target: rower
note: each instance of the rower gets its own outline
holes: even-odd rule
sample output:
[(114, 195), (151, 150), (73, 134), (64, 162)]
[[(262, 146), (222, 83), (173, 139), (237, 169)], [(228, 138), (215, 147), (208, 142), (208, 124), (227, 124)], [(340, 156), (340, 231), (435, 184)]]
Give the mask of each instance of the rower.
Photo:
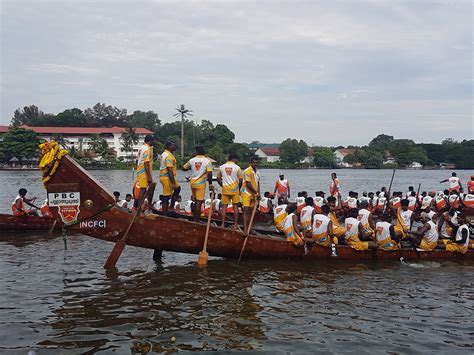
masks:
[(460, 194), (457, 190), (453, 190), (449, 196), (448, 200), (450, 207), (454, 209), (458, 209), (460, 207), (461, 201)]
[[(205, 155), (205, 150), (203, 146), (196, 146), (195, 151), (195, 156), (183, 165), (182, 170), (187, 171), (191, 170), (190, 185), (192, 195), (196, 204), (196, 208), (194, 210), (194, 221), (197, 222), (200, 220), (200, 216), (199, 212), (201, 209), (202, 204), (204, 200), (206, 189), (206, 182), (208, 182), (210, 192), (214, 191), (214, 187), (212, 183), (212, 172), (213, 170), (211, 162)], [(207, 210), (210, 210), (210, 198), (208, 207), (207, 205)], [(206, 206), (203, 210), (206, 211)]]
[(252, 213), (252, 208), (257, 204), (260, 199), (260, 172), (258, 171), (259, 159), (255, 157), (251, 159), (251, 164), (243, 173), (243, 180), (241, 194), (243, 210), (244, 230), (248, 231), (250, 221)]
[(357, 193), (353, 191), (349, 191), (349, 194), (344, 200), (343, 206), (348, 209), (355, 208), (357, 208), (358, 199), (358, 195)]
[(214, 199), (214, 204), (213, 208), (216, 213), (220, 213), (221, 212), (222, 202), (221, 204), (222, 194), (220, 193), (216, 196), (218, 197)]
[(447, 179), (440, 181), (440, 183), (450, 182), (449, 183), (449, 190), (448, 188), (449, 194), (450, 194), (456, 191), (459, 192), (462, 187), (460, 180), (455, 172), (453, 172), (451, 177)]
[(283, 230), (287, 241), (292, 243), (296, 246), (300, 246), (304, 245), (304, 241), (302, 237), (302, 234), (298, 226), (298, 218), (295, 212), (297, 208), (295, 203), (288, 204), (287, 211), (288, 214), (285, 219), (284, 222)]
[(365, 235), (372, 237), (374, 236), (375, 224), (372, 213), (368, 210), (368, 208), (369, 204), (367, 200), (363, 200), (360, 204), (360, 209), (358, 214), (358, 218), (362, 225), (363, 230)]
[(178, 195), (175, 202), (174, 207), (175, 211), (177, 211), (177, 212), (181, 211), (181, 206), (182, 196), (180, 195)]
[(408, 209), (412, 211), (415, 211), (417, 205), (417, 201), (416, 192), (414, 191), (412, 191), (410, 197), (409, 195), (407, 199), (409, 203), (408, 205)]
[(474, 194), (474, 175), (473, 173), (470, 177), (470, 180), (467, 181), (467, 193), (470, 194)]
[(368, 240), (370, 240), (370, 237), (364, 233), (361, 222), (357, 219), (358, 215), (358, 211), (355, 207), (349, 210), (348, 216), (345, 220), (345, 243), (355, 250), (359, 250), (361, 251), (369, 249), (369, 245)]
[(368, 195), (369, 199), (369, 203), (368, 210), (372, 212), (375, 210), (376, 202), (374, 202), (375, 196), (374, 192), (369, 192)]
[(336, 173), (332, 173), (331, 176), (332, 181), (329, 187), (330, 195), (336, 198), (339, 193), (340, 189), (340, 185), (339, 180)]
[(415, 247), (425, 251), (431, 251), (435, 249), (437, 245), (439, 234), (438, 229), (436, 224), (438, 220), (438, 216), (436, 213), (430, 221), (426, 217), (422, 219), (424, 224), (422, 228), (417, 231), (409, 231), (409, 235), (408, 237)]
[(325, 193), (322, 191), (316, 191), (315, 193), (314, 204), (314, 208), (317, 213), (321, 213), (321, 210), (322, 206), (326, 204), (326, 202), (325, 197), (324, 199)]
[(468, 208), (474, 208), (474, 193), (469, 193), (465, 195), (463, 201), (462, 201), (465, 207)]
[[(13, 202), (11, 206), (12, 214), (15, 216), (29, 215), (33, 215), (37, 216), (38, 214), (36, 209), (32, 205), (38, 197), (34, 197), (30, 199), (26, 198), (27, 190), (24, 188), (20, 188), (18, 192), (18, 195)], [(34, 208), (32, 209), (28, 208), (26, 205), (32, 206)]]
[(263, 214), (268, 214), (272, 212), (273, 208), (273, 204), (271, 199), (270, 198), (270, 192), (266, 191), (268, 192), (265, 192), (263, 197), (260, 199), (259, 204), (259, 212)]
[(46, 198), (43, 203), (40, 207), (40, 211), (42, 216), (44, 217), (53, 218), (53, 215), (49, 208), (48, 204), (48, 200)]
[(305, 207), (305, 200), (308, 196), (308, 193), (305, 191), (303, 191), (298, 193), (298, 197), (295, 200), (297, 207), (297, 214), (300, 214), (301, 210)]
[[(449, 241), (446, 244), (446, 250), (451, 252), (455, 252), (465, 254), (468, 250), (470, 242), (470, 234), (468, 221), (466, 216), (463, 212), (458, 214), (457, 219), (459, 226), (451, 226), (456, 232), (455, 236), (454, 241)], [(452, 222), (447, 218), (446, 223), (450, 224)]]
[(302, 209), (300, 215), (302, 230), (305, 236), (307, 236), (311, 237), (312, 231), (313, 217), (316, 212), (313, 206), (314, 205), (314, 201), (312, 197), (307, 197), (305, 200), (305, 205)]
[(321, 208), (321, 213), (315, 214), (313, 217), (312, 234), (311, 238), (314, 242), (316, 244), (323, 247), (331, 247), (334, 236), (333, 233), (333, 221), (327, 216), (331, 211), (329, 205), (323, 205)]
[(410, 195), (411, 197), (412, 192), (414, 192), (415, 191), (414, 186), (410, 186), (408, 187), (408, 191), (405, 195), (405, 197), (407, 200)]
[(398, 192), (393, 192), (393, 195), (391, 199), (390, 200), (389, 206), (396, 212), (398, 208), (402, 207), (401, 206), (402, 192), (400, 192), (396, 191)]
[(124, 207), (128, 209), (129, 211), (131, 206), (132, 206), (131, 202), (133, 198), (132, 194), (129, 193), (127, 194), (126, 195)]
[(447, 190), (443, 191), (445, 192), (439, 190), (434, 199), (434, 203), (436, 211), (439, 212), (443, 212), (447, 205), (447, 194), (449, 194), (449, 191)]
[(394, 226), (390, 222), (392, 217), (387, 213), (382, 214), (382, 221), (376, 223), (376, 240), (377, 248), (381, 250), (387, 251), (391, 251), (398, 250), (400, 247), (399, 242), (400, 240), (395, 231)]
[(116, 191), (114, 191), (113, 194), (115, 198), (115, 204), (119, 207), (126, 208), (127, 203), (126, 202), (125, 200), (120, 199), (120, 192)]
[(184, 211), (185, 215), (189, 216), (193, 216), (194, 215), (195, 203), (193, 200), (188, 200), (185, 205)]
[[(153, 181), (152, 175), (153, 155), (153, 149), (152, 147), (155, 140), (154, 136), (150, 135), (146, 135), (145, 137), (143, 146), (140, 149), (138, 153), (137, 170), (137, 182), (136, 184), (139, 189), (138, 197), (136, 195), (134, 206), (136, 210), (139, 206), (138, 205), (138, 201), (142, 200), (145, 196), (147, 189)], [(149, 198), (152, 199), (153, 195)]]
[(358, 199), (359, 204), (360, 203), (364, 201), (370, 201), (370, 199), (368, 195), (367, 191), (365, 191), (361, 194), (363, 195)]
[(429, 192), (426, 196), (425, 195), (421, 201), (421, 209), (423, 210), (428, 208), (432, 209), (431, 208), (433, 204), (433, 200), (435, 196), (435, 193), (433, 192)]
[(274, 223), (276, 228), (279, 232), (283, 232), (285, 218), (288, 216), (287, 209), (288, 205), (286, 204), (285, 203), (286, 199), (283, 195), (278, 201), (278, 205), (274, 208)]
[[(388, 196), (386, 196), (386, 192), (384, 191), (380, 191), (382, 192), (379, 192), (377, 200), (377, 206), (376, 210), (378, 213), (382, 213), (386, 207), (387, 200)], [(384, 189), (383, 187), (382, 190)]]
[(409, 209), (409, 199), (404, 199), (400, 201), (401, 207), (397, 209), (395, 216), (396, 216), (396, 224), (394, 228), (397, 235), (400, 239), (406, 238), (410, 230), (414, 219), (414, 215), (413, 211)]
[(331, 219), (333, 226), (333, 233), (334, 237), (338, 238), (343, 238), (345, 234), (345, 229), (340, 225), (338, 220), (337, 213), (342, 210), (341, 206), (342, 206), (341, 198), (339, 193), (338, 196), (337, 201), (334, 196), (329, 196), (327, 199), (328, 205), (330, 208), (330, 212), (327, 216)]
[[(440, 233), (441, 238), (446, 239), (452, 239), (455, 233), (453, 231), (453, 226), (458, 227), (459, 226), (457, 217), (458, 215), (458, 211), (457, 213), (454, 209), (450, 209), (444, 213), (443, 212), (438, 221), (438, 230)], [(451, 222), (449, 223), (445, 222), (447, 221)]]
[(163, 212), (166, 215), (169, 209), (174, 210), (175, 204), (177, 197), (180, 193), (181, 189), (177, 180), (177, 164), (175, 156), (173, 154), (176, 148), (175, 144), (172, 142), (166, 142), (164, 151), (160, 157), (160, 182), (162, 186), (163, 190), (162, 194), (163, 194), (162, 206)]
[(286, 179), (285, 178), (283, 174), (280, 174), (278, 179), (275, 184), (274, 193), (277, 197), (277, 201), (278, 200), (283, 197), (285, 200), (290, 198), (290, 186), (288, 180)]
[(237, 205), (240, 203), (240, 197), (239, 193), (242, 185), (242, 172), (240, 167), (236, 164), (239, 158), (236, 153), (230, 153), (227, 162), (219, 167), (217, 174), (217, 180), (222, 189), (222, 200), (221, 227), (224, 227), (226, 218), (228, 205), (232, 203), (234, 207), (233, 209), (234, 219), (234, 228), (238, 229), (238, 220), (239, 214)]

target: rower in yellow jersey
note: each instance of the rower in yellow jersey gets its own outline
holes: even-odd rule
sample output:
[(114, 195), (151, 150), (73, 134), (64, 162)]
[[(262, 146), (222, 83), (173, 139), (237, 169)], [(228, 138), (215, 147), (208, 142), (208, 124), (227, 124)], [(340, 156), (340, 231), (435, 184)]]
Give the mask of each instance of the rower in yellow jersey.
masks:
[(138, 207), (138, 203), (144, 196), (146, 192), (148, 186), (153, 182), (152, 173), (153, 155), (153, 151), (152, 147), (155, 140), (154, 136), (150, 135), (147, 135), (144, 140), (144, 144), (140, 149), (138, 154), (137, 169), (137, 184), (139, 188), (139, 194), (135, 197), (134, 208), (137, 209)]
[(252, 212), (252, 209), (257, 202), (260, 198), (260, 174), (257, 170), (259, 162), (258, 158), (253, 158), (251, 161), (251, 165), (244, 171), (243, 176), (243, 183), (241, 191), (242, 197), (242, 204), (244, 209), (243, 213), (244, 225), (244, 231), (248, 231), (248, 224), (249, 224)]
[(240, 202), (240, 191), (242, 184), (242, 172), (240, 167), (236, 164), (239, 158), (237, 154), (231, 153), (226, 163), (220, 166), (217, 175), (217, 180), (222, 189), (222, 201), (221, 227), (225, 227), (225, 220), (227, 213), (227, 206), (232, 202), (234, 217), (234, 228), (238, 229), (238, 219), (239, 215), (238, 206)]
[(161, 154), (160, 161), (160, 183), (162, 184), (163, 190), (162, 210), (165, 215), (168, 209), (174, 210), (175, 203), (179, 194), (181, 189), (179, 185), (176, 177), (177, 173), (176, 163), (176, 159), (173, 154), (176, 148), (174, 143), (170, 142), (166, 142), (165, 147), (165, 151)]
[(185, 164), (183, 165), (182, 170), (184, 171), (191, 170), (192, 174), (190, 180), (190, 185), (195, 204), (193, 212), (195, 222), (200, 221), (201, 207), (204, 201), (206, 188), (206, 181), (208, 182), (210, 191), (214, 191), (214, 188), (212, 184), (212, 165), (210, 160), (205, 155), (205, 150), (203, 146), (196, 146), (196, 155)]
[(341, 196), (339, 192), (337, 195), (337, 201), (334, 196), (330, 196), (327, 198), (327, 202), (331, 210), (331, 211), (328, 216), (331, 220), (333, 225), (333, 233), (334, 237), (338, 239), (340, 238), (344, 238), (345, 234), (345, 228), (341, 226), (338, 220), (337, 213), (338, 212), (342, 210), (342, 207)]

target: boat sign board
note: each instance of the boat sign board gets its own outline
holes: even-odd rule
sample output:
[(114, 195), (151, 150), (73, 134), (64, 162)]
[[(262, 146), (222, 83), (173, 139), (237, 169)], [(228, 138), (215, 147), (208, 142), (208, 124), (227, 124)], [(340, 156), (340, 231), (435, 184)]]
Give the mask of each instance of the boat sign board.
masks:
[(80, 205), (80, 192), (54, 192), (48, 194), (48, 204), (50, 207), (71, 206), (76, 205), (76, 206)]

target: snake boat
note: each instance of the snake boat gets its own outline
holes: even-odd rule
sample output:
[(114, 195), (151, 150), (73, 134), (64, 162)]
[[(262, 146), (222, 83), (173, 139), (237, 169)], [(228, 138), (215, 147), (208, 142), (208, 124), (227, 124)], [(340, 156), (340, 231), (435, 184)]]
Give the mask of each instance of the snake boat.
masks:
[[(0, 231), (45, 231), (49, 231), (53, 226), (55, 220), (52, 218), (43, 217), (39, 216), (15, 216), (7, 214), (0, 214)], [(59, 229), (61, 225), (56, 224), (54, 228)]]

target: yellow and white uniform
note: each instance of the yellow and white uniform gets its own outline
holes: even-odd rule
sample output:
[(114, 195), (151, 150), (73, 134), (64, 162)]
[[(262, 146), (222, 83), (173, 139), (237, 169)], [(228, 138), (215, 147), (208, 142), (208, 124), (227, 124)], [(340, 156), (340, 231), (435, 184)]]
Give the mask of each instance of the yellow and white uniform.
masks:
[(349, 208), (357, 208), (357, 200), (356, 198), (347, 196), (344, 200), (344, 205), (348, 207)]
[(304, 243), (303, 239), (301, 237), (296, 231), (293, 224), (293, 217), (296, 214), (292, 213), (285, 218), (283, 226), (283, 231), (288, 242), (292, 242), (294, 245), (299, 246), (303, 245)]
[(312, 217), (314, 209), (313, 206), (307, 206), (302, 208), (300, 216), (301, 225), (303, 230), (306, 231), (311, 231), (312, 227)]
[[(176, 159), (172, 153), (167, 150), (165, 150), (162, 154), (160, 158), (160, 182), (163, 187), (163, 196), (170, 196), (173, 194), (175, 187), (176, 189), (179, 185), (176, 178), (177, 172), (176, 163)], [(174, 177), (174, 180), (176, 184), (175, 186), (172, 185), (169, 174), (168, 168), (172, 168), (172, 173)]]
[(284, 222), (286, 218), (288, 215), (287, 211), (286, 213), (287, 205), (285, 204), (277, 206), (274, 209), (274, 222), (275, 226), (278, 231), (282, 232), (284, 228)]
[(148, 180), (145, 168), (145, 164), (149, 166), (150, 173), (152, 173), (153, 154), (153, 150), (151, 146), (146, 143), (140, 148), (138, 154), (137, 161), (137, 176), (138, 186), (141, 188), (148, 188)]
[(365, 233), (366, 233), (372, 237), (374, 236), (374, 232), (369, 223), (369, 217), (371, 213), (371, 212), (366, 209), (360, 209), (358, 215), (358, 219), (361, 223)]
[(407, 233), (410, 229), (411, 221), (411, 217), (413, 213), (413, 211), (409, 210), (405, 211), (400, 208), (398, 208), (396, 214), (396, 224), (394, 227), (396, 233), (401, 233), (402, 237), (406, 237)]
[(446, 244), (446, 249), (447, 251), (456, 252), (464, 254), (468, 251), (470, 240), (469, 234), (470, 234), (468, 225), (464, 224), (458, 228), (455, 238), (455, 242), (456, 240), (458, 242), (462, 240), (462, 234), (464, 230), (465, 232), (463, 233), (467, 233), (467, 237), (464, 243), (460, 244), (450, 241)]
[(334, 237), (341, 237), (345, 235), (345, 229), (341, 226), (335, 213), (334, 212), (330, 212), (328, 215), (328, 216), (331, 220), (333, 224), (333, 233)]
[(268, 206), (269, 198), (265, 197), (262, 197), (259, 202), (259, 206), (258, 208), (260, 213), (261, 213), (265, 214), (270, 212), (270, 208)]
[(368, 250), (368, 242), (360, 241), (359, 236), (359, 231), (358, 227), (360, 222), (355, 218), (349, 217), (345, 219), (345, 240), (346, 244), (350, 246), (356, 250)]
[(421, 209), (425, 209), (431, 206), (433, 198), (430, 196), (424, 196), (421, 202)]
[(323, 214), (316, 214), (313, 219), (312, 234), (312, 238), (315, 242), (317, 244), (321, 246), (327, 247), (331, 247), (331, 240), (328, 233), (328, 228), (329, 222), (331, 222), (330, 218)]
[(229, 161), (224, 164), (220, 166), (218, 171), (217, 176), (222, 179), (222, 203), (225, 205), (229, 205), (230, 202), (236, 204), (240, 203), (239, 184), (242, 179), (242, 172), (240, 167), (232, 161)]
[(243, 175), (243, 182), (241, 191), (242, 195), (242, 203), (243, 207), (253, 207), (256, 202), (256, 195), (249, 190), (248, 186), (251, 186), (255, 191), (259, 192), (260, 171), (255, 171), (251, 166), (244, 170)]
[(381, 221), (376, 223), (376, 240), (377, 248), (386, 251), (391, 251), (399, 249), (399, 244), (392, 239), (390, 234), (390, 230), (391, 224), (388, 222)]
[(435, 249), (437, 245), (438, 237), (439, 239), (439, 234), (437, 229), (437, 225), (433, 222), (428, 220), (427, 224), (429, 224), (430, 228), (428, 231), (426, 231), (421, 240), (421, 242), (418, 248), (425, 251), (431, 251)]
[(207, 178), (209, 172), (212, 172), (212, 165), (210, 160), (206, 157), (202, 155), (197, 155), (188, 161), (183, 167), (186, 170), (191, 170), (190, 187), (191, 187), (192, 195), (198, 201), (203, 201), (205, 196)]

